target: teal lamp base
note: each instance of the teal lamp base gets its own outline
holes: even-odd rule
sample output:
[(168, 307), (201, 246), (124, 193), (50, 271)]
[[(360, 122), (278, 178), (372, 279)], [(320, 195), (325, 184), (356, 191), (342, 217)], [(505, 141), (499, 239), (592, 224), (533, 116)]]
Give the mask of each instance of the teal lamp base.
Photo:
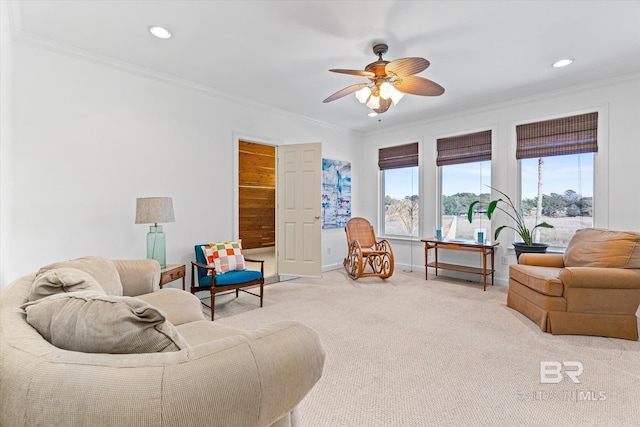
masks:
[(150, 231), (147, 235), (147, 259), (154, 259), (159, 263), (161, 268), (165, 268), (166, 266), (165, 234), (163, 232), (162, 226), (155, 225), (150, 227)]

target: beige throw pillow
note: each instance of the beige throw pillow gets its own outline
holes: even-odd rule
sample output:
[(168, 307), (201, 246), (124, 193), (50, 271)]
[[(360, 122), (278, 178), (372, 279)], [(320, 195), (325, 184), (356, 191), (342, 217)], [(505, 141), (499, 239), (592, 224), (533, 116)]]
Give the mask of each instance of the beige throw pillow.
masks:
[(123, 290), (119, 274), (115, 265), (112, 261), (101, 257), (93, 256), (90, 256), (67, 261), (57, 262), (41, 268), (38, 272), (39, 275), (51, 270), (59, 268), (75, 268), (83, 271), (91, 275), (100, 285), (106, 294), (119, 296), (123, 295)]
[(46, 271), (36, 277), (32, 285), (29, 297), (29, 301), (34, 301), (52, 295), (60, 293), (83, 291), (89, 290), (104, 293), (103, 289), (91, 275), (81, 270), (73, 268), (58, 268)]
[(81, 291), (52, 295), (24, 305), (27, 316), (27, 322), (33, 327), (49, 342), (59, 348), (73, 351), (95, 353), (128, 354), (178, 351), (189, 346), (172, 324), (167, 321), (164, 314), (144, 301), (131, 297), (122, 297), (105, 295), (94, 291)]

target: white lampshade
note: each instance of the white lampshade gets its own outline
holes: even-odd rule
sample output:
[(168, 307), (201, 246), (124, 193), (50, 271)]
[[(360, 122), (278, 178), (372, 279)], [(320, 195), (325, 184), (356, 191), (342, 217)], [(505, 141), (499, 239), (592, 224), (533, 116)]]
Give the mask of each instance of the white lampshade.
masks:
[(356, 92), (355, 95), (357, 99), (358, 99), (360, 103), (366, 103), (371, 94), (371, 89), (366, 86)]
[(394, 92), (391, 98), (395, 106), (403, 97), (404, 95), (404, 93), (394, 88)]
[(385, 82), (380, 85), (380, 97), (383, 99), (387, 99), (391, 98), (396, 91), (393, 85), (388, 82)]
[(146, 198), (136, 198), (136, 213), (135, 224), (151, 224), (175, 222), (173, 206), (171, 197), (150, 197)]
[(371, 96), (369, 100), (366, 105), (370, 108), (374, 110), (380, 108), (380, 98), (376, 96)]

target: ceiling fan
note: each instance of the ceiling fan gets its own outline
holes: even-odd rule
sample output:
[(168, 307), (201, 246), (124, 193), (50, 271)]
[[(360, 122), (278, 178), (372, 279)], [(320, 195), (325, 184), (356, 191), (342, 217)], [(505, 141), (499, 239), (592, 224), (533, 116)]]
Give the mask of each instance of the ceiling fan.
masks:
[(387, 53), (389, 47), (385, 44), (375, 44), (372, 52), (378, 56), (378, 60), (367, 65), (364, 70), (332, 69), (328, 71), (365, 77), (371, 81), (367, 83), (359, 83), (346, 87), (326, 98), (323, 102), (327, 103), (356, 92), (356, 97), (360, 102), (364, 103), (376, 113), (380, 114), (386, 112), (392, 103), (396, 104), (406, 93), (424, 96), (438, 96), (444, 94), (444, 88), (435, 82), (414, 75), (424, 70), (431, 64), (425, 58), (413, 57), (398, 59), (390, 62), (382, 59), (382, 55)]

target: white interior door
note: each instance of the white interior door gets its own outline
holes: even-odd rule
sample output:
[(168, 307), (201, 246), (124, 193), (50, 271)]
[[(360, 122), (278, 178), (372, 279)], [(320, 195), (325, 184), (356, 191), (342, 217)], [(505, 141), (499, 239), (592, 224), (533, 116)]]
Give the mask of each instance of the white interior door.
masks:
[(307, 277), (321, 277), (321, 145), (321, 143), (310, 143), (309, 144), (281, 145), (277, 147), (277, 224), (276, 228), (277, 270), (279, 275), (285, 275)]

